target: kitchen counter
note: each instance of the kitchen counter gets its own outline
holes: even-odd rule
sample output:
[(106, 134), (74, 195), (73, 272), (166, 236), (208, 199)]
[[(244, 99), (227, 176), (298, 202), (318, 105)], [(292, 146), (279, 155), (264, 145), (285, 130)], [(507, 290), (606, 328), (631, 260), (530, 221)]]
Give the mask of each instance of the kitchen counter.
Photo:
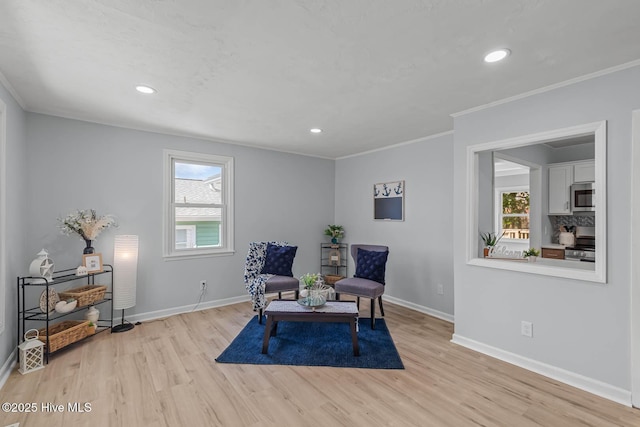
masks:
[(561, 260), (565, 259), (565, 246), (558, 244), (547, 244), (542, 246), (541, 254), (543, 259), (552, 259)]
[(553, 249), (559, 249), (563, 250), (567, 247), (566, 246), (558, 244), (550, 243), (548, 244), (544, 244), (540, 247), (542, 248)]

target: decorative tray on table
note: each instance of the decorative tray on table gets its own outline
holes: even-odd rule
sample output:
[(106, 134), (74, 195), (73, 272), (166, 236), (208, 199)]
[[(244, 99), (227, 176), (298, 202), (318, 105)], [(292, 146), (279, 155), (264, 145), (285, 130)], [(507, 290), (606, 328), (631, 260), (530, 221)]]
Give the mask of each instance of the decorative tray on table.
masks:
[(326, 299), (322, 296), (317, 296), (319, 297), (304, 297), (297, 300), (300, 305), (313, 308), (322, 306), (326, 303)]

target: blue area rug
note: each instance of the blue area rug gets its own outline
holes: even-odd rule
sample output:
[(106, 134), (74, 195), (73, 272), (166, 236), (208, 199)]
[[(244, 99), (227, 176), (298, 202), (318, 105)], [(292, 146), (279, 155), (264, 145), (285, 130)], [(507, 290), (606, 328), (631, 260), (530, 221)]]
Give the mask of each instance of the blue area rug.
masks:
[(360, 318), (358, 337), (360, 356), (354, 357), (349, 323), (278, 322), (277, 336), (270, 338), (268, 354), (261, 354), (265, 323), (259, 324), (255, 315), (240, 333), (215, 361), (222, 363), (280, 365), (321, 366), (379, 369), (405, 369), (384, 320), (376, 319), (375, 331), (370, 329), (370, 318)]

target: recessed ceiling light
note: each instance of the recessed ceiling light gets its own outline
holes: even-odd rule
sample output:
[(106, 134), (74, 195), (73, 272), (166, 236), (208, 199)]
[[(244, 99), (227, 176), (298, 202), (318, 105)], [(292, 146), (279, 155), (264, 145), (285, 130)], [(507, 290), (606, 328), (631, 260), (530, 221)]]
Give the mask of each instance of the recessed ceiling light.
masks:
[(488, 53), (484, 58), (484, 61), (490, 63), (499, 61), (504, 59), (509, 56), (511, 52), (509, 49), (503, 48), (502, 49), (498, 49)]
[(322, 132), (322, 129), (318, 128), (314, 128), (310, 129), (310, 132), (313, 133), (318, 134)]
[(146, 94), (152, 94), (156, 92), (157, 91), (153, 88), (149, 86), (143, 85), (138, 85), (137, 87), (136, 85), (136, 90), (141, 93)]

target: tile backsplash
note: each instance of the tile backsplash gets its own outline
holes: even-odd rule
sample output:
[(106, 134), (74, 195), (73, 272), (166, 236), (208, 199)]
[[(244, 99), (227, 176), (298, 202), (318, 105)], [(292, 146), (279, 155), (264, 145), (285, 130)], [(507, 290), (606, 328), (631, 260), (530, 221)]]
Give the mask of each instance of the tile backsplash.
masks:
[(561, 226), (582, 226), (595, 227), (595, 213), (589, 213), (587, 214), (575, 215), (571, 216), (563, 215), (549, 215), (549, 219), (553, 229), (552, 240), (553, 244), (558, 242), (559, 230)]

